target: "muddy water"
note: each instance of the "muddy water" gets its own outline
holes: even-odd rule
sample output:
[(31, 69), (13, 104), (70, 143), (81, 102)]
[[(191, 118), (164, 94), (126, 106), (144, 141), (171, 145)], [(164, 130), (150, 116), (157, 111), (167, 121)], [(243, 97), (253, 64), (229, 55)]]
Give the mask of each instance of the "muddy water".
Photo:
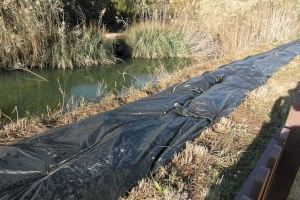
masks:
[(28, 113), (31, 115), (39, 115), (46, 112), (48, 108), (54, 109), (60, 104), (70, 102), (73, 98), (73, 104), (82, 100), (95, 102), (100, 101), (102, 97), (111, 92), (119, 94), (125, 91), (129, 86), (142, 87), (149, 81), (155, 81), (157, 75), (163, 68), (166, 71), (171, 72), (185, 66), (191, 62), (178, 59), (169, 59), (167, 60), (130, 60), (126, 62), (109, 66), (94, 67), (90, 69), (58, 70), (37, 70), (33, 72), (49, 80), (45, 81), (30, 73), (23, 71), (2, 72), (0, 75), (0, 109), (2, 114), (0, 120), (5, 120), (3, 113), (13, 119), (19, 118), (24, 116)]

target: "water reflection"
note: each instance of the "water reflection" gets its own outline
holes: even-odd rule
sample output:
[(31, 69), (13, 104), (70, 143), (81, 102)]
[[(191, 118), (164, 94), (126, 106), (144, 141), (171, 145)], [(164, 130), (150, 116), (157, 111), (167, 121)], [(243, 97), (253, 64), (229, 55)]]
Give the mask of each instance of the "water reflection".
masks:
[(52, 108), (56, 107), (62, 99), (62, 95), (69, 99), (71, 97), (80, 98), (84, 97), (88, 101), (96, 101), (109, 92), (118, 93), (131, 86), (138, 87), (144, 87), (146, 83), (155, 79), (154, 72), (163, 67), (167, 71), (172, 71), (187, 65), (189, 61), (177, 59), (170, 59), (166, 60), (131, 60), (127, 62), (109, 66), (105, 66), (88, 69), (78, 69), (62, 71), (63, 70), (39, 70), (33, 71), (50, 81), (46, 82), (35, 76), (26, 72), (12, 72), (0, 74), (0, 108), (1, 112), (6, 114), (11, 117), (16, 117), (11, 113), (17, 105), (19, 116), (22, 117), (27, 112), (34, 114), (39, 114), (46, 111), (48, 106)]
[(85, 99), (90, 100), (97, 100), (96, 97), (99, 96), (97, 93), (99, 85), (97, 84), (87, 84), (83, 85), (77, 85), (71, 88), (70, 95), (76, 97), (85, 97)]

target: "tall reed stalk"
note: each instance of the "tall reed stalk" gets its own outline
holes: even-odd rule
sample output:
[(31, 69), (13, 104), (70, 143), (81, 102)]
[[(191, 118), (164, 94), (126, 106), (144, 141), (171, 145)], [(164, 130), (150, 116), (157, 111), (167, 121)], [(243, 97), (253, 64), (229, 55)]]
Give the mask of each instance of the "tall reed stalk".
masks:
[(57, 28), (59, 26), (63, 12), (63, 6), (60, 0), (43, 0), (31, 1), (5, 0), (0, 2), (0, 63), (1, 67), (7, 68), (16, 64), (19, 63), (26, 66), (43, 66), (43, 62), (47, 49), (55, 37)]
[(74, 29), (70, 27), (65, 23), (63, 5), (61, 0), (38, 0), (34, 1), (28, 0), (5, 0), (0, 2), (0, 68), (14, 68), (14, 66), (23, 67), (49, 67), (67, 69), (65, 68), (82, 67), (114, 63), (116, 60), (113, 54), (113, 44), (104, 37), (105, 32), (99, 27), (89, 27), (83, 21), (79, 27)]
[[(173, 13), (174, 21), (188, 25), (185, 29), (185, 35), (189, 35), (188, 41), (197, 46), (197, 42), (200, 43), (205, 38), (197, 37), (197, 30), (205, 32), (207, 36), (215, 38), (209, 41), (213, 41), (213, 45), (219, 45), (216, 48), (223, 56), (235, 54), (241, 52), (246, 52), (259, 47), (276, 43), (281, 43), (296, 39), (300, 37), (300, 0), (259, 0), (245, 1), (231, 0), (227, 1), (205, 0), (173, 0), (171, 4), (171, 9)], [(211, 45), (212, 43), (208, 42), (207, 44)], [(203, 49), (207, 49), (202, 45)]]
[[(129, 42), (132, 47), (134, 56), (143, 58), (172, 57), (184, 56), (202, 58), (212, 58), (250, 51), (261, 46), (269, 45), (275, 43), (281, 43), (299, 38), (300, 34), (300, 0), (256, 0), (244, 2), (234, 0), (226, 1), (204, 0), (175, 0), (171, 1), (163, 0), (150, 1), (140, 0), (136, 0), (140, 13), (140, 19), (132, 26), (128, 28), (127, 33), (129, 38)], [(177, 45), (173, 45), (169, 42), (164, 41), (175, 41)]]

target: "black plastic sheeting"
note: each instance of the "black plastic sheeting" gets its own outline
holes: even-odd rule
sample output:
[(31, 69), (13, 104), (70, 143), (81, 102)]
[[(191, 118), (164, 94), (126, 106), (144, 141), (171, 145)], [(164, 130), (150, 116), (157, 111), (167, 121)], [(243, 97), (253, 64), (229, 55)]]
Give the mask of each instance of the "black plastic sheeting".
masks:
[(244, 100), (247, 93), (264, 84), (268, 78), (282, 66), (286, 64), (296, 56), (300, 54), (300, 40), (279, 47), (268, 52), (246, 58), (221, 67), (213, 72), (208, 72), (184, 83), (175, 85), (168, 89), (155, 95), (98, 115), (70, 125), (55, 129), (20, 143), (0, 147), (0, 199), (10, 200), (15, 199), (95, 199), (100, 200), (117, 199), (136, 184), (138, 180), (148, 175), (159, 166), (165, 164), (171, 160), (175, 153), (181, 150), (187, 141), (193, 139), (199, 135), (203, 129), (222, 117), (229, 114)]

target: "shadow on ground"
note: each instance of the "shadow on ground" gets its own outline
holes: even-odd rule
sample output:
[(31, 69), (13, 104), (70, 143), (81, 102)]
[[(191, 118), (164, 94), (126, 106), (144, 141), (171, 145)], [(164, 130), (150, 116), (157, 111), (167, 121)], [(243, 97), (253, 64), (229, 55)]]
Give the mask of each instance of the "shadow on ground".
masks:
[[(300, 163), (300, 128), (299, 124), (300, 98), (300, 82), (298, 85), (298, 91), (296, 94), (295, 92), (293, 108), (290, 113), (290, 115), (286, 124), (285, 128), (290, 131), (288, 140), (283, 153), (273, 180), (269, 194), (267, 200), (280, 200), (287, 199), (299, 169)], [(298, 197), (292, 199), (300, 199), (299, 195)]]
[[(230, 200), (234, 198), (241, 188), (247, 177), (251, 172), (254, 168), (256, 163), (273, 135), (279, 132), (286, 120), (290, 107), (292, 103), (292, 94), (294, 93), (295, 89), (289, 91), (289, 95), (277, 99), (273, 106), (272, 111), (270, 114), (270, 119), (269, 123), (264, 123), (262, 126), (260, 131), (255, 139), (252, 143), (244, 152), (238, 162), (234, 165), (228, 168), (224, 169), (223, 173), (218, 177), (223, 179), (221, 183), (213, 185), (210, 189), (209, 193), (206, 198), (207, 200), (214, 199)], [(289, 139), (290, 140), (294, 139), (291, 136)], [(287, 146), (290, 142), (289, 140)]]

